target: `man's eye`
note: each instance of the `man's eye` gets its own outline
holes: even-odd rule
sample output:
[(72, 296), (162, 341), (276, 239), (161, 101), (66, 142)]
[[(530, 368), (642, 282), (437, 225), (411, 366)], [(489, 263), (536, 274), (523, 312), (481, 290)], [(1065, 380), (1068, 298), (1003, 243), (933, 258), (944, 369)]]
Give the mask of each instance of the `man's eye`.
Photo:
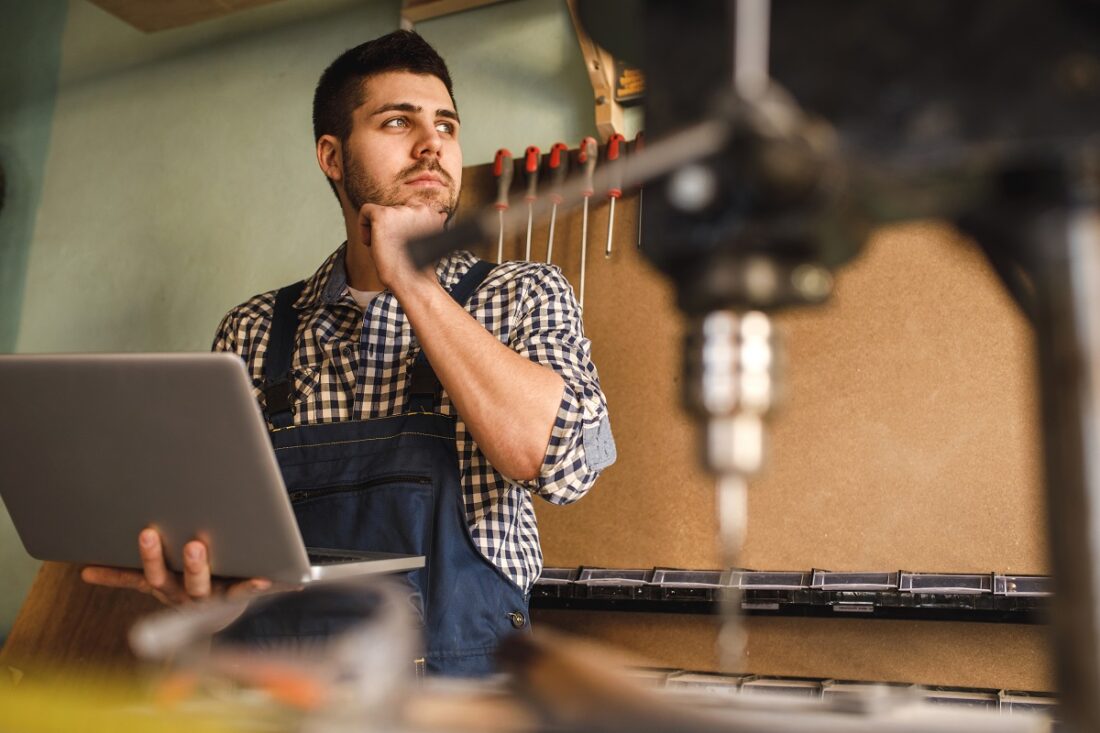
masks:
[(398, 118), (393, 118), (385, 122), (383, 126), (386, 127), (404, 127), (408, 126), (408, 121), (404, 118), (400, 117)]
[(436, 129), (440, 132), (448, 134), (454, 134), (455, 130), (455, 125), (450, 122), (440, 122), (436, 124)]

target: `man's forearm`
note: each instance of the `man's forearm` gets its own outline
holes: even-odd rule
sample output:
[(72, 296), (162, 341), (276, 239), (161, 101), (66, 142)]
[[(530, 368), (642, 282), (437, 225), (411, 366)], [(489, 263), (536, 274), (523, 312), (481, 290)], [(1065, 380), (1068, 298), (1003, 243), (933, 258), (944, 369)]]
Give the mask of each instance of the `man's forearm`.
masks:
[(449, 296), (433, 277), (409, 280), (393, 290), (437, 375), (470, 433), (493, 467), (512, 480), (531, 480), (538, 476), (566, 384), (557, 373), (520, 355), (499, 341)]

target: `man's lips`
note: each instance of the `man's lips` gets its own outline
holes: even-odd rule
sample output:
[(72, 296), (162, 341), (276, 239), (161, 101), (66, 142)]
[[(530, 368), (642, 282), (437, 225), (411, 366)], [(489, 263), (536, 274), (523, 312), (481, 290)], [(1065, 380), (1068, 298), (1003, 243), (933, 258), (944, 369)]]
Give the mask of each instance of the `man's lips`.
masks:
[(406, 185), (421, 186), (444, 186), (442, 179), (432, 174), (422, 174), (406, 181)]

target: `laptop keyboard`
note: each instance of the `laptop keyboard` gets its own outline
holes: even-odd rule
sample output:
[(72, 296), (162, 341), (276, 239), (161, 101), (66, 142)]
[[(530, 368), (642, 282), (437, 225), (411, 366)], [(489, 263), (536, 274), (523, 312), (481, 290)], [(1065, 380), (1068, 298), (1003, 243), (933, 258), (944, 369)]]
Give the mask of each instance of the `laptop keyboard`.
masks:
[(307, 553), (309, 563), (312, 565), (324, 565), (363, 561), (365, 558), (361, 555), (342, 555), (334, 553), (319, 554)]

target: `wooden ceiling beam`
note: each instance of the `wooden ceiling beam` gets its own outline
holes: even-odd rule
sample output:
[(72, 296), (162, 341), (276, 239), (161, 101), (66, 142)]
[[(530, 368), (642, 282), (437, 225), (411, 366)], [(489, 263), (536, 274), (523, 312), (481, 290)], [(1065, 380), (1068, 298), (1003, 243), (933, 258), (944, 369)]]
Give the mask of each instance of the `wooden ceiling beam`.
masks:
[(501, 2), (504, 0), (403, 0), (402, 15), (403, 20), (410, 23), (422, 22), (433, 18), (465, 11)]
[(88, 0), (100, 8), (140, 30), (149, 33), (179, 28), (277, 2), (279, 0)]
[[(269, 4), (279, 0), (88, 0), (102, 9), (141, 31), (149, 33), (180, 28)], [(505, 0), (403, 0), (402, 18), (405, 23), (411, 24), (500, 2)]]

